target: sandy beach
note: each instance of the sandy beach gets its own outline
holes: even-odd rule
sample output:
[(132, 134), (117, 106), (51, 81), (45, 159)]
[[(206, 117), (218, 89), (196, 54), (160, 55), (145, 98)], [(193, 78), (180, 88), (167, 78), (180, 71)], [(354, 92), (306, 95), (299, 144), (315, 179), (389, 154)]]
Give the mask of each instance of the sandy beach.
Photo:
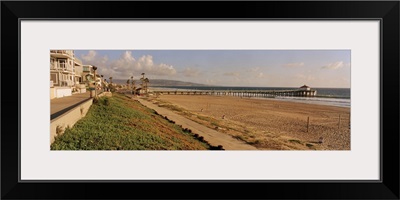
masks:
[(158, 97), (149, 98), (155, 103), (173, 110), (182, 115), (192, 120), (219, 131), (232, 136), (254, 146), (259, 149), (278, 150), (350, 150), (350, 108), (332, 106), (308, 104), (266, 99), (244, 98), (227, 96), (187, 95), (161, 95)]

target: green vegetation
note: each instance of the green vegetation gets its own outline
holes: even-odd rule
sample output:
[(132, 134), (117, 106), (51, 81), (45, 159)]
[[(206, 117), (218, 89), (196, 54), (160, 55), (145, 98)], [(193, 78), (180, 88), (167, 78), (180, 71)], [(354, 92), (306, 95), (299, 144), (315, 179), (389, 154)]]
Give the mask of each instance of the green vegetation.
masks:
[(51, 150), (206, 150), (211, 148), (205, 143), (198, 140), (192, 135), (191, 131), (185, 130), (175, 124), (171, 123), (153, 111), (143, 106), (138, 102), (130, 99), (114, 92), (113, 97), (100, 97), (97, 102), (92, 105), (86, 116), (77, 122), (73, 128), (66, 128), (64, 134), (57, 136), (54, 142), (51, 146)]
[(184, 112), (184, 110), (176, 106), (168, 104), (161, 104), (157, 105), (160, 107), (164, 107), (173, 111), (182, 112), (180, 113)]
[(291, 139), (288, 141), (291, 142), (301, 144), (301, 142), (299, 140)]

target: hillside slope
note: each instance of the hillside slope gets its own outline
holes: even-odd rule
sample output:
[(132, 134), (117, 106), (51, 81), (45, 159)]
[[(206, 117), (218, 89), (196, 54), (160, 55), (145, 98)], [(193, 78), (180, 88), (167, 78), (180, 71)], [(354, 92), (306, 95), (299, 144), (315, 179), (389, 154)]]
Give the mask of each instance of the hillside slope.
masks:
[(182, 128), (175, 124), (170, 122), (151, 110), (123, 95), (114, 93), (114, 97), (103, 97), (99, 99), (98, 103), (93, 104), (85, 117), (78, 121), (73, 128), (66, 129), (63, 135), (57, 136), (54, 143), (51, 146), (51, 150), (206, 150), (210, 148), (208, 144), (199, 141), (190, 133), (182, 130)]

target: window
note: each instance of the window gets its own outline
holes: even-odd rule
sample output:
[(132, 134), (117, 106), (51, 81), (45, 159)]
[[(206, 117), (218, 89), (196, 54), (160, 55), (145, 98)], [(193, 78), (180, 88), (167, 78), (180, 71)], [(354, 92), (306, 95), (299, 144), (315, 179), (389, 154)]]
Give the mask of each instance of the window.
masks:
[(57, 74), (51, 74), (50, 80), (54, 82), (55, 83), (59, 82), (57, 80)]
[(54, 59), (52, 58), (50, 58), (50, 68), (53, 69), (55, 68), (54, 63)]
[(83, 66), (83, 71), (85, 72), (89, 72), (89, 66)]
[(66, 70), (66, 60), (64, 59), (60, 59), (58, 60), (59, 64), (59, 68), (65, 70)]

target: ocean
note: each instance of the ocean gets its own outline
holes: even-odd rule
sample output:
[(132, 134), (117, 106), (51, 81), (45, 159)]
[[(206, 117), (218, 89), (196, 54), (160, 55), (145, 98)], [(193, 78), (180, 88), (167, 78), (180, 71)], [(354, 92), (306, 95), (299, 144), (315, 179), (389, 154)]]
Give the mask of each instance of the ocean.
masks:
[[(276, 99), (284, 101), (288, 101), (306, 103), (317, 104), (328, 105), (344, 107), (350, 107), (351, 101), (351, 92), (350, 88), (311, 88), (318, 91), (316, 97), (297, 97), (277, 96), (273, 99)], [(156, 88), (163, 89), (161, 90), (191, 91), (211, 90), (220, 91), (226, 91), (233, 90), (237, 91), (239, 90), (246, 91), (268, 91), (275, 90), (273, 91), (286, 90), (297, 90), (300, 88), (280, 87), (240, 87), (218, 86), (157, 86)], [(262, 99), (264, 98), (256, 97)]]

